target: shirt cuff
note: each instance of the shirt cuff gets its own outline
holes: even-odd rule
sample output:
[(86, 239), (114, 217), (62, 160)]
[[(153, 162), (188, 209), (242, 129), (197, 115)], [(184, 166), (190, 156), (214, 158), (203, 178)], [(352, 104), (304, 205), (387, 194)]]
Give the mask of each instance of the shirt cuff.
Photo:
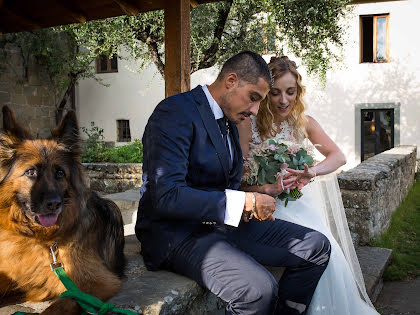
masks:
[(245, 203), (245, 192), (227, 189), (225, 190), (226, 198), (226, 209), (224, 223), (231, 226), (238, 227), (241, 219)]

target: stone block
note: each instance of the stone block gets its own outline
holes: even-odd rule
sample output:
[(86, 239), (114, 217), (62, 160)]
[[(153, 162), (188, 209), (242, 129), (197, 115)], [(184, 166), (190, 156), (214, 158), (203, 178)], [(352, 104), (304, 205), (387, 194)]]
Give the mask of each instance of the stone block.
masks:
[(27, 95), (26, 97), (28, 106), (29, 105), (38, 106), (38, 105), (42, 105), (42, 98), (41, 96), (33, 95)]
[(13, 92), (15, 94), (23, 94), (23, 86), (21, 84), (15, 83), (13, 89), (12, 93)]
[(341, 189), (341, 193), (344, 207), (347, 208), (354, 208), (356, 209), (369, 208), (371, 203), (371, 199), (372, 195), (370, 191), (356, 190), (351, 190)]
[(42, 99), (41, 103), (44, 105), (56, 106), (55, 105), (55, 101), (53, 96), (51, 95), (44, 95), (43, 97), (42, 95)]
[(349, 227), (352, 233), (358, 235), (361, 242), (365, 243), (369, 242), (371, 238), (377, 237), (383, 233), (389, 227), (393, 213), (398, 207), (402, 201), (406, 196), (414, 181), (414, 177), (417, 148), (414, 146), (400, 146), (387, 151), (370, 158), (354, 168), (338, 175), (338, 179)]
[(11, 102), (12, 104), (25, 105), (27, 104), (27, 100), (25, 96), (21, 94), (16, 94), (12, 93), (11, 96)]
[(340, 189), (357, 190), (371, 190), (374, 184), (372, 178), (371, 174), (367, 173), (361, 169), (353, 169), (346, 172), (340, 173), (342, 174), (337, 175), (338, 180)]
[(23, 89), (23, 94), (26, 96), (33, 96), (37, 95), (37, 87), (35, 86), (30, 85), (28, 86), (24, 86)]
[(373, 303), (376, 299), (380, 291), (378, 288), (380, 289), (382, 282), (382, 277), (385, 270), (391, 261), (392, 254), (392, 250), (384, 248), (376, 247), (359, 247), (356, 251), (365, 282), (366, 290)]
[(9, 104), (11, 102), (11, 98), (10, 93), (6, 92), (0, 92), (0, 105)]
[(9, 93), (11, 89), (11, 83), (7, 81), (5, 82), (0, 82), (0, 93), (3, 92)]
[(131, 189), (140, 187), (142, 183), (142, 163), (82, 163), (85, 167), (87, 175), (89, 178), (90, 188), (96, 191), (108, 193), (116, 193)]

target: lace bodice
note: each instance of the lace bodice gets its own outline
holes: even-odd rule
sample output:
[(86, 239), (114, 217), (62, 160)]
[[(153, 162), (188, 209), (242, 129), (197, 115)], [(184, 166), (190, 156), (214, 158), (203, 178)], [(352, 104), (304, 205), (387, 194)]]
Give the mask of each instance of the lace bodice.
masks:
[[(284, 120), (278, 127), (273, 124), (274, 129), (280, 129), (280, 131), (276, 134), (274, 138), (278, 140), (290, 141), (296, 143), (304, 143), (305, 137), (300, 130), (295, 130), (287, 120)], [(251, 116), (251, 121), (252, 139), (250, 143), (250, 149), (252, 149), (256, 146), (262, 145), (263, 140), (262, 140), (258, 130), (256, 122), (257, 122), (256, 117)]]

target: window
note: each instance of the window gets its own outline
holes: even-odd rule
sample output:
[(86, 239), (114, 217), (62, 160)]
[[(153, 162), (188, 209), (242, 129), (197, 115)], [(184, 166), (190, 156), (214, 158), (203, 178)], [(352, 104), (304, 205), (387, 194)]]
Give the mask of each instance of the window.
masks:
[(107, 73), (118, 72), (118, 66), (117, 55), (113, 55), (113, 56), (110, 60), (109, 56), (103, 55), (101, 55), (97, 57), (96, 63), (97, 73)]
[(360, 63), (372, 62), (376, 63), (389, 62), (389, 14), (384, 14), (380, 15), (360, 16)]
[(264, 54), (273, 54), (275, 53), (277, 49), (277, 45), (276, 41), (277, 41), (276, 37), (276, 33), (278, 29), (278, 27), (274, 28), (264, 28), (263, 35), (264, 47)]
[(394, 109), (361, 109), (361, 116), (362, 120), (361, 129), (361, 159), (362, 161), (382, 152), (390, 149), (394, 147)]
[(129, 120), (117, 120), (117, 141), (120, 142), (131, 142), (131, 135), (130, 131)]

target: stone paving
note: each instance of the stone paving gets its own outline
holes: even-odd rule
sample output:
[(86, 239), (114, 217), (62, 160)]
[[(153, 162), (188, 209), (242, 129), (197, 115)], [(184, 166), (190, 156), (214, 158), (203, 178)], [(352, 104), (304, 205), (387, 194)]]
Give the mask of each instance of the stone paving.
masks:
[(417, 279), (406, 281), (384, 282), (383, 288), (375, 304), (378, 311), (383, 315), (420, 315), (420, 278)]

